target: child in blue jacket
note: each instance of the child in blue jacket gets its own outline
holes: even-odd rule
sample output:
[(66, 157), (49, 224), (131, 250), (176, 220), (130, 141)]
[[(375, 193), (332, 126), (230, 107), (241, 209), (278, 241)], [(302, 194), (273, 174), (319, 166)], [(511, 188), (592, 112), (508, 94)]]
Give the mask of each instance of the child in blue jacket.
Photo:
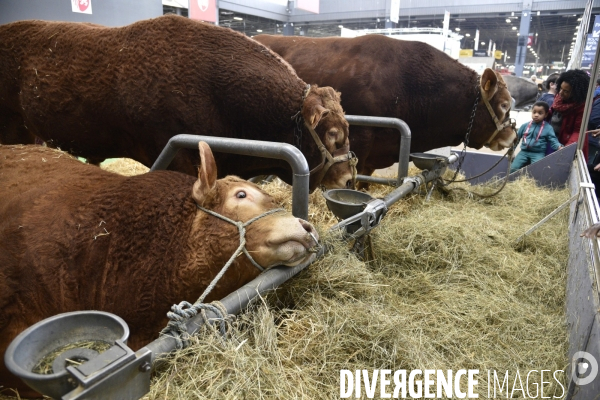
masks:
[(545, 156), (547, 143), (555, 150), (557, 150), (563, 147), (558, 140), (550, 123), (544, 121), (549, 109), (547, 102), (539, 101), (532, 106), (532, 120), (522, 125), (519, 129), (517, 134), (518, 140), (522, 140), (521, 149), (511, 164), (510, 173), (512, 173), (519, 169), (538, 161)]

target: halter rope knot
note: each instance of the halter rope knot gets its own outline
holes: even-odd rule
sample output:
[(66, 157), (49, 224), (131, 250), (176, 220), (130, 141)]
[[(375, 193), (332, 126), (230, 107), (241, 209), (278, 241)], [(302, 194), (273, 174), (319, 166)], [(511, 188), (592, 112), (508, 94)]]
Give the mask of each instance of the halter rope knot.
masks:
[(207, 304), (203, 303), (204, 300), (240, 254), (245, 254), (251, 262), (261, 273), (265, 269), (255, 261), (246, 249), (246, 227), (257, 220), (269, 215), (279, 212), (285, 212), (286, 210), (282, 208), (272, 209), (251, 219), (244, 223), (240, 221), (234, 221), (220, 214), (196, 204), (197, 208), (206, 213), (221, 219), (237, 227), (240, 237), (240, 244), (236, 250), (224, 266), (207, 287), (195, 303), (191, 304), (186, 301), (182, 301), (177, 305), (173, 305), (167, 315), (169, 319), (168, 325), (160, 332), (173, 337), (176, 341), (176, 348), (181, 349), (189, 346), (189, 335), (186, 328), (186, 322), (191, 318), (201, 312), (205, 323), (208, 324), (209, 320), (206, 315), (206, 311), (211, 311), (218, 316), (214, 319), (219, 321), (220, 327), (219, 331), (224, 338), (226, 334), (226, 328), (225, 323), (228, 316), (226, 308), (218, 301)]

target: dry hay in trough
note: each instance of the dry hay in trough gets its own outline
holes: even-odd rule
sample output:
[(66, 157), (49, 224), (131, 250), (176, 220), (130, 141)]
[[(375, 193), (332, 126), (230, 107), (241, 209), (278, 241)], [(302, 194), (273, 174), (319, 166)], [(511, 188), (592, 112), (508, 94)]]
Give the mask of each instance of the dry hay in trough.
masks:
[[(437, 193), (429, 203), (421, 196), (412, 196), (395, 205), (373, 234), (375, 260), (364, 264), (347, 251), (347, 245), (328, 237), (336, 249), (275, 291), (257, 301), (236, 319), (225, 343), (211, 333), (201, 333), (192, 347), (174, 354), (157, 372), (148, 399), (279, 398), (340, 398), (340, 370), (413, 369), (479, 369), (477, 392), (480, 398), (487, 398), (487, 370), (497, 370), (501, 377), (509, 370), (511, 386), (517, 370), (524, 376), (531, 370), (563, 370), (567, 364), (567, 336), (564, 311), (567, 255), (567, 212), (562, 212), (517, 246), (515, 239), (568, 198), (568, 190), (552, 191), (537, 187), (532, 180), (522, 179), (509, 185), (496, 197), (483, 201), (459, 191), (444, 197)], [(313, 193), (310, 203), (310, 221), (318, 225), (322, 234), (334, 221), (320, 193)], [(289, 189), (276, 182), (264, 187), (286, 206), (290, 205)], [(546, 374), (544, 396), (561, 396), (562, 388)], [(534, 379), (539, 384), (539, 375), (533, 374), (529, 386), (530, 394), (535, 393)], [(388, 192), (379, 188), (376, 197)], [(559, 374), (563, 387), (565, 374)]]
[[(564, 309), (566, 281), (568, 212), (564, 210), (517, 245), (514, 240), (569, 198), (568, 190), (549, 190), (537, 187), (532, 180), (523, 178), (507, 185), (499, 195), (489, 199), (479, 199), (459, 190), (446, 196), (436, 191), (428, 203), (423, 196), (411, 195), (394, 205), (372, 235), (374, 261), (362, 262), (348, 251), (348, 245), (325, 231), (337, 220), (329, 213), (319, 190), (310, 196), (309, 217), (334, 250), (275, 291), (257, 299), (231, 325), (226, 342), (208, 329), (203, 330), (190, 347), (166, 357), (155, 372), (150, 393), (143, 399), (290, 398), (340, 398), (340, 370), (385, 369), (393, 370), (438, 369), (442, 370), (479, 369), (476, 391), (480, 398), (488, 398), (487, 370), (496, 370), (500, 380), (508, 370), (511, 386), (518, 370), (524, 385), (527, 372), (533, 370), (564, 370), (567, 365), (567, 335)], [(263, 187), (284, 206), (291, 209), (290, 189), (277, 180)], [(545, 375), (544, 396), (561, 396), (562, 389), (551, 376)], [(529, 389), (532, 396), (540, 380), (539, 372), (530, 378)], [(391, 190), (377, 186), (371, 194), (381, 197)], [(512, 398), (525, 398), (519, 389)], [(566, 387), (564, 374), (559, 374), (562, 385)], [(363, 384), (361, 396), (366, 398)]]

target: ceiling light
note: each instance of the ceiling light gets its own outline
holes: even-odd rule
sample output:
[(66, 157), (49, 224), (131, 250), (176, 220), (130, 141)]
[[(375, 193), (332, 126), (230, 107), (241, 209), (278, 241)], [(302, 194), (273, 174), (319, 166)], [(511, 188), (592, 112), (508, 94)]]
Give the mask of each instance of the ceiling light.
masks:
[(505, 58), (509, 59), (512, 57), (508, 56)]
[(466, 33), (465, 35), (466, 37), (470, 37), (471, 36), (470, 33)]
[(460, 31), (460, 29), (461, 28), (457, 27), (456, 26), (455, 31), (459, 32), (457, 31)]
[(517, 30), (517, 28), (518, 27), (514, 26), (513, 25), (512, 30)]
[(243, 18), (239, 17), (233, 17), (233, 19), (238, 20), (243, 20)]
[(260, 29), (257, 29), (257, 32), (264, 32)]
[(343, 25), (338, 25), (338, 28), (343, 28)]
[(531, 45), (527, 45), (527, 48), (531, 49)]
[(577, 19), (577, 21), (581, 21), (583, 19), (581, 17)]
[(486, 44), (483, 40), (481, 43), (481, 45), (485, 45)]
[(512, 20), (507, 18), (506, 21), (508, 23), (512, 22), (510, 21)]

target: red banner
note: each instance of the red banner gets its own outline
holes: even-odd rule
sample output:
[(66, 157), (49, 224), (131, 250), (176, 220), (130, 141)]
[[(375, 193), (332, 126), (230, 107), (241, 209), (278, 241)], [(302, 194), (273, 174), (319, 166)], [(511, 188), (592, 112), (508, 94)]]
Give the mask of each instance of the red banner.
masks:
[(210, 22), (216, 22), (216, 0), (189, 0), (189, 18), (196, 20), (200, 20)]

